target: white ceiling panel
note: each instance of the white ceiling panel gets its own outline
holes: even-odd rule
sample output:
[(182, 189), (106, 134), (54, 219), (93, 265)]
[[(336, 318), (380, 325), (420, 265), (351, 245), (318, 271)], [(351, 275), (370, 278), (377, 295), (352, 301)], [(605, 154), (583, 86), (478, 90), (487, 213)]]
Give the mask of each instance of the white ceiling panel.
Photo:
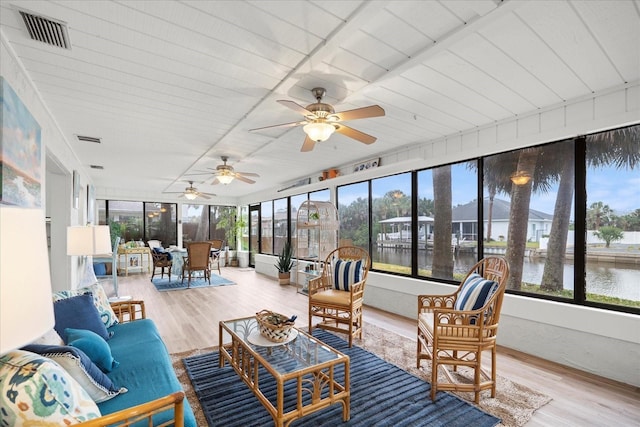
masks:
[[(0, 33), (26, 71), (71, 146), (89, 173), (99, 194), (154, 194), (166, 201), (163, 190), (181, 191), (190, 177), (203, 189), (226, 199), (280, 187), (330, 168), (343, 166), (440, 138), (455, 140), (462, 133), (590, 95), (594, 92), (613, 90), (640, 79), (640, 6), (636, 0), (546, 1), (441, 0), (437, 1), (235, 1), (165, 0), (19, 1), (8, 0), (0, 2)], [(249, 130), (283, 123), (304, 121), (303, 115), (276, 102), (280, 99), (292, 100), (304, 107), (315, 102), (310, 90), (322, 86), (328, 91), (322, 101), (341, 111), (378, 104), (386, 111), (386, 116), (350, 121), (344, 124), (377, 137), (375, 144), (366, 145), (337, 133), (309, 153), (299, 152), (305, 135), (301, 127)], [(17, 11), (18, 7), (67, 23), (72, 49), (66, 50), (31, 40)], [(255, 185), (234, 182), (226, 186), (210, 186), (212, 177), (187, 175), (220, 164), (224, 154), (238, 170), (261, 174)], [(102, 144), (80, 143), (78, 134), (102, 138)], [(106, 167), (103, 171), (88, 169), (93, 163)]]

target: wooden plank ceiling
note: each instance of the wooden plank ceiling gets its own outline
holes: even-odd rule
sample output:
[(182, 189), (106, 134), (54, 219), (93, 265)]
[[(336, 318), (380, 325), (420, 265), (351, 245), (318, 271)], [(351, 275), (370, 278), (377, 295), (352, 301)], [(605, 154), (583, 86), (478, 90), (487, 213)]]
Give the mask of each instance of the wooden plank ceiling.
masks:
[[(228, 197), (253, 193), (408, 146), (457, 134), (640, 80), (640, 6), (638, 1), (373, 1), (13, 1), (0, 3), (1, 31), (26, 70), (74, 151), (91, 174), (99, 193), (122, 193), (160, 196), (163, 191), (181, 191), (192, 178), (200, 190)], [(302, 120), (302, 116), (276, 102), (279, 98), (292, 100), (304, 106), (314, 102), (310, 89), (320, 86), (328, 90), (324, 100), (340, 111), (377, 104), (386, 109), (386, 116), (349, 122), (350, 126), (379, 138), (369, 146), (337, 133), (309, 153), (299, 152), (305, 136), (301, 127), (271, 129), (249, 133), (249, 129)], [(31, 40), (18, 10), (24, 10), (67, 24), (70, 50)], [(220, 165), (224, 155), (237, 170), (260, 174), (256, 184), (211, 185), (212, 176), (190, 174)], [(101, 144), (78, 141), (77, 135), (99, 137)], [(104, 166), (103, 170), (88, 169), (90, 164)]]

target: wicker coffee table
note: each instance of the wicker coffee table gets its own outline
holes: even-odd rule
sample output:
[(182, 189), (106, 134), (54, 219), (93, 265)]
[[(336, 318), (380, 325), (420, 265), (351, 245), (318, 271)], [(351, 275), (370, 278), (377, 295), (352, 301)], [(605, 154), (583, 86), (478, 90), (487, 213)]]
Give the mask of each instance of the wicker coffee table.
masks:
[[(350, 414), (349, 357), (304, 332), (293, 327), (289, 341), (280, 344), (272, 343), (259, 335), (258, 324), (254, 316), (219, 322), (219, 336), (220, 368), (228, 362), (271, 415), (276, 426), (288, 426), (292, 421), (336, 403), (343, 404), (343, 421), (349, 421)], [(266, 376), (272, 376), (275, 380), (277, 392), (274, 401), (263, 394), (261, 387), (268, 382)]]

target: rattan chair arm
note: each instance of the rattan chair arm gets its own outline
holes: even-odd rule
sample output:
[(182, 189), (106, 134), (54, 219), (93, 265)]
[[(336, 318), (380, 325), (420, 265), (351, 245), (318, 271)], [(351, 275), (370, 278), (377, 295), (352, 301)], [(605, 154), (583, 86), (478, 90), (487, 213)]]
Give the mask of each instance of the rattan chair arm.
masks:
[(364, 291), (366, 280), (361, 280), (361, 281), (354, 283), (350, 285), (349, 286), (352, 298), (352, 302), (355, 299), (362, 298)]
[(122, 301), (112, 302), (110, 304), (120, 323), (124, 323), (146, 318), (146, 311), (144, 301), (140, 300), (130, 300), (126, 301)]
[(451, 294), (441, 295), (418, 295), (418, 313), (423, 312), (432, 311), (437, 308), (453, 308), (457, 296), (457, 292)]
[(153, 414), (159, 413), (173, 409), (174, 413), (174, 418), (173, 423), (166, 423), (162, 425), (172, 425), (176, 427), (184, 427), (184, 392), (179, 391), (143, 404), (131, 407), (84, 422), (78, 426), (89, 427), (118, 426), (129, 426), (138, 421), (147, 420), (151, 423)]
[(323, 275), (309, 280), (308, 287), (308, 295), (310, 296), (318, 292), (323, 291), (327, 289), (331, 289), (332, 287), (331, 283), (329, 283), (329, 277)]

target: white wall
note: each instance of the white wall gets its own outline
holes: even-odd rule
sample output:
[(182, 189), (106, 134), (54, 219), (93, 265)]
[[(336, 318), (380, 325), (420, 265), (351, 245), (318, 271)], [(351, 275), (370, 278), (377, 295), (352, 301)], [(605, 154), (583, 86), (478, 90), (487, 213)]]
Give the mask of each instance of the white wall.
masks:
[[(35, 89), (0, 30), (0, 73), (10, 85), (41, 127), (41, 166), (43, 171), (42, 194), (42, 205), (46, 214), (51, 216), (51, 225), (52, 231), (57, 230), (56, 240), (65, 242), (62, 246), (58, 245), (53, 249), (52, 264), (52, 290), (70, 289), (78, 283), (78, 269), (83, 266), (77, 257), (66, 257), (66, 226), (84, 224), (86, 219), (86, 191), (82, 192), (78, 210), (72, 208), (70, 193), (72, 171), (77, 170), (80, 174), (80, 185), (84, 190), (89, 182), (86, 171), (64, 137), (53, 117), (43, 102), (40, 95)], [(48, 155), (55, 157), (57, 165), (62, 173), (60, 178), (51, 183), (47, 182), (46, 159)], [(52, 197), (45, 197), (52, 191), (59, 191), (61, 185), (63, 190)], [(61, 236), (60, 230), (65, 230), (64, 237)], [(65, 181), (64, 176), (70, 177)]]

